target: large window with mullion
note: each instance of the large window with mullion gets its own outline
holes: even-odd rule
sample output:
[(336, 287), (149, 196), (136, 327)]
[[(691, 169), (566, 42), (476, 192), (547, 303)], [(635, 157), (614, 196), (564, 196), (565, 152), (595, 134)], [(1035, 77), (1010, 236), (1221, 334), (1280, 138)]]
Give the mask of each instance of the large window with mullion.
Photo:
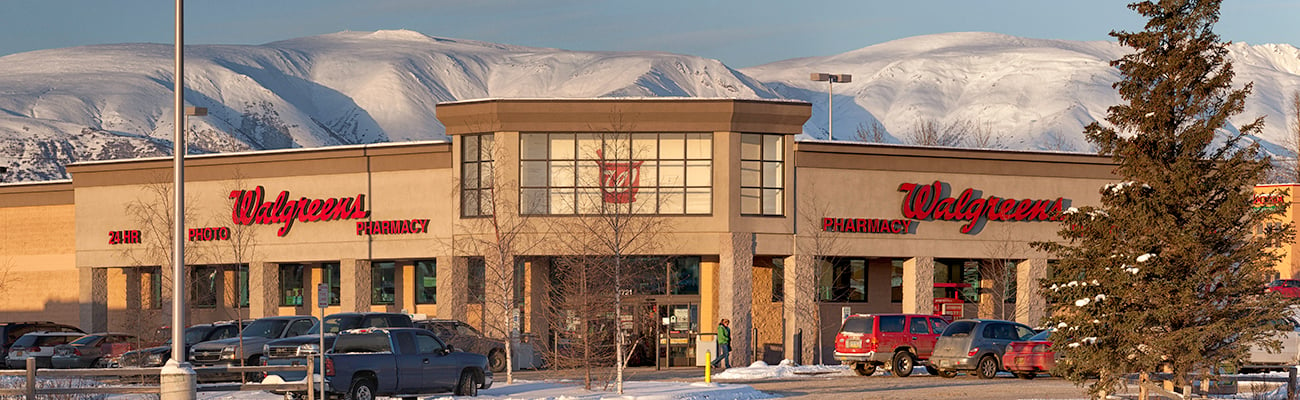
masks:
[(493, 155), (494, 141), (492, 134), (479, 134), (477, 135), (463, 135), (459, 137), (461, 142), (461, 216), (468, 217), (487, 216), (493, 214), (493, 175), (494, 159)]
[(859, 258), (835, 258), (824, 258), (816, 260), (817, 270), (817, 280), (818, 300), (825, 302), (867, 302), (868, 272), (869, 263), (867, 259)]
[(741, 134), (741, 215), (758, 215), (777, 216), (784, 215), (784, 170), (783, 166), (784, 150), (784, 135), (772, 134)]
[(321, 266), (323, 271), (322, 276), (324, 283), (328, 283), (330, 290), (330, 297), (327, 304), (331, 306), (336, 306), (341, 304), (341, 274), (340, 263), (323, 263)]
[(437, 275), (436, 260), (417, 260), (415, 263), (416, 275), (415, 279), (416, 283), (415, 291), (417, 304), (436, 304), (437, 297)]
[(711, 214), (712, 207), (712, 135), (708, 133), (521, 133), (521, 191), (520, 212), (526, 214), (594, 214), (620, 211), (643, 214)]
[(396, 269), (396, 262), (377, 262), (372, 264), (372, 304), (395, 304), (395, 290), (396, 284), (395, 279)]
[(191, 301), (193, 306), (199, 308), (212, 308), (218, 305), (219, 296), (221, 292), (221, 267), (212, 265), (200, 265), (196, 266), (190, 266), (191, 278)]
[(305, 268), (303, 264), (279, 264), (280, 306), (303, 306), (303, 299), (304, 277)]

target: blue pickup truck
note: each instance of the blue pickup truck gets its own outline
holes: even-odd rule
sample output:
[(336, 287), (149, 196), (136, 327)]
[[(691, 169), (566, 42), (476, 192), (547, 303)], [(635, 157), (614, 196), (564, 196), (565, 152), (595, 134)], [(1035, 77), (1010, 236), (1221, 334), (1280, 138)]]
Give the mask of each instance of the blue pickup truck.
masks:
[(330, 352), (326, 354), (324, 373), (328, 390), (334, 394), (341, 394), (352, 400), (373, 400), (376, 396), (405, 397), (432, 393), (451, 392), (459, 396), (476, 396), (478, 390), (490, 388), (494, 377), (488, 366), (487, 357), (479, 354), (456, 351), (452, 346), (445, 344), (430, 331), (416, 328), (368, 328), (345, 331), (338, 335)]

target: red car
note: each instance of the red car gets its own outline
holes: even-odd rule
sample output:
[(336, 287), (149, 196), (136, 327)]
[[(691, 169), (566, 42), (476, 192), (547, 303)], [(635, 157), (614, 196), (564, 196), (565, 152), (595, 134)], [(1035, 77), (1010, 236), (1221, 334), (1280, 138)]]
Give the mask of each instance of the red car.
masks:
[(918, 362), (922, 362), (931, 374), (937, 373), (926, 361), (930, 358), (939, 336), (949, 323), (939, 316), (918, 314), (855, 314), (846, 318), (835, 340), (835, 358), (846, 365), (852, 365), (859, 375), (868, 376), (873, 374), (879, 366), (883, 366), (899, 377), (909, 376)]
[(1285, 297), (1296, 298), (1300, 298), (1300, 279), (1276, 279), (1270, 283), (1267, 292), (1278, 292)]
[(1056, 354), (1051, 348), (1052, 342), (1047, 340), (1051, 330), (1045, 330), (1024, 341), (1009, 343), (1003, 358), (1003, 368), (1013, 373), (1018, 377), (1024, 379), (1032, 379), (1041, 373), (1046, 373), (1055, 368), (1057, 361)]

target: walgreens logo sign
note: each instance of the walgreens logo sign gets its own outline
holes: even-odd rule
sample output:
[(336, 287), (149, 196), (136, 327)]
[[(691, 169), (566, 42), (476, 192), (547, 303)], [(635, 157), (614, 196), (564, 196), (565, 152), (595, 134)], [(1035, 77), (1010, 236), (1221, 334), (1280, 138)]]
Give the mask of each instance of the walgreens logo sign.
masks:
[(982, 191), (972, 188), (965, 189), (955, 196), (951, 195), (950, 185), (941, 181), (936, 181), (931, 184), (904, 183), (899, 186), (898, 190), (905, 193), (902, 203), (902, 211), (905, 218), (921, 220), (968, 221), (960, 227), (962, 233), (977, 233), (985, 221), (1062, 221), (1062, 211), (1068, 204), (1069, 200), (1059, 197), (1055, 199), (1017, 199), (983, 195)]
[(353, 197), (314, 199), (303, 197), (292, 199), (288, 191), (281, 191), (274, 201), (265, 201), (265, 192), (261, 185), (252, 190), (235, 190), (230, 193), (229, 198), (234, 200), (232, 211), (232, 222), (241, 225), (266, 224), (279, 224), (278, 236), (286, 236), (295, 222), (305, 222), (359, 219), (369, 218), (370, 212), (365, 209), (365, 194), (359, 194)]

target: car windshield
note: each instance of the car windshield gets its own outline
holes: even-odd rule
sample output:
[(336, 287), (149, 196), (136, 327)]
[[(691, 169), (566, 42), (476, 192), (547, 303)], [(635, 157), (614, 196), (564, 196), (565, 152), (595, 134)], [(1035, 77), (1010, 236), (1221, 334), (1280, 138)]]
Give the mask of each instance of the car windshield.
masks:
[(1050, 335), (1051, 331), (1049, 330), (1044, 330), (1034, 335), (1026, 340), (1033, 341), (1047, 341)]
[[(184, 332), (184, 342), (193, 344), (200, 342), (206, 337), (208, 332), (215, 328), (209, 324), (204, 326), (194, 326), (187, 328)], [(167, 342), (170, 343), (170, 338)]]
[(969, 335), (978, 323), (974, 321), (955, 321), (946, 328), (942, 334), (942, 336), (946, 336)]
[[(347, 316), (330, 316), (325, 319), (325, 333), (337, 333), (343, 330), (355, 329), (361, 327), (361, 317), (353, 315)], [(306, 333), (311, 334), (320, 334), (320, 325), (315, 325)]]
[(869, 334), (873, 332), (872, 319), (870, 318), (865, 318), (851, 317), (844, 321), (841, 331), (846, 332)]
[(241, 333), (241, 337), (250, 337), (277, 338), (283, 332), (285, 327), (289, 322), (289, 320), (279, 319), (274, 320), (257, 320), (244, 329)]
[(79, 338), (70, 344), (77, 345), (89, 345), (103, 337), (99, 335), (86, 335)]
[(1279, 279), (1272, 282), (1269, 286), (1278, 287), (1286, 287), (1295, 288), (1300, 287), (1300, 280), (1288, 279)]
[(12, 347), (15, 348), (26, 347), (30, 347), (37, 342), (38, 337), (36, 335), (32, 335), (28, 334), (21, 337), (13, 343)]

